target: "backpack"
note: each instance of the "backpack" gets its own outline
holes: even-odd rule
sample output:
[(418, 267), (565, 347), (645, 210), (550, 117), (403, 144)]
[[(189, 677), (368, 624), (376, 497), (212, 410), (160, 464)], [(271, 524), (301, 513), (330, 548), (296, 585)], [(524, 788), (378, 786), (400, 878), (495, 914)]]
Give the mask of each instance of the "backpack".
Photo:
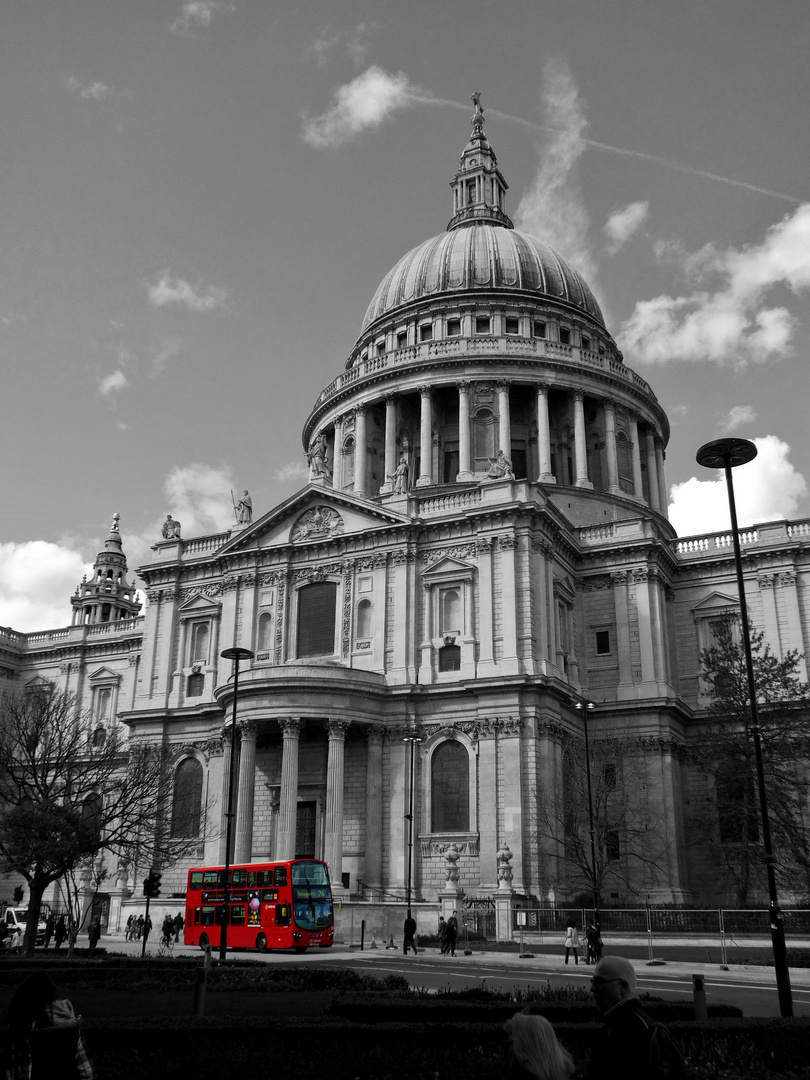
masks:
[(688, 1080), (689, 1074), (685, 1062), (678, 1044), (666, 1028), (658, 1023), (652, 1022), (650, 1026), (649, 1057), (649, 1074), (650, 1080)]

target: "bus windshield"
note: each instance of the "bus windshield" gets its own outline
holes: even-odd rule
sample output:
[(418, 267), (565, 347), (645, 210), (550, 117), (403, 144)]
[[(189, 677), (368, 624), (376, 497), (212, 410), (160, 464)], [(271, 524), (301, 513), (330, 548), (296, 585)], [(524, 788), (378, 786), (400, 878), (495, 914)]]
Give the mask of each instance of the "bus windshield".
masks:
[(291, 866), (291, 875), (293, 910), (293, 916), (296, 924), (303, 930), (315, 931), (330, 926), (332, 922), (332, 903), (328, 875), (322, 862), (296, 861)]

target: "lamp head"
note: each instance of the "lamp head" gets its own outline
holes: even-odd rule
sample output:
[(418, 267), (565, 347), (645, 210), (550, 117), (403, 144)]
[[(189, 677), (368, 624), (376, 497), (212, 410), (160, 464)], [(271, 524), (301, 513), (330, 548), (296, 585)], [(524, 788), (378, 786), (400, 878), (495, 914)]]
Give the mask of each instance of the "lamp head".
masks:
[(725, 438), (706, 443), (697, 451), (696, 458), (697, 463), (707, 468), (714, 469), (725, 468), (726, 464), (733, 468), (753, 460), (757, 455), (757, 448), (751, 441), (743, 439)]

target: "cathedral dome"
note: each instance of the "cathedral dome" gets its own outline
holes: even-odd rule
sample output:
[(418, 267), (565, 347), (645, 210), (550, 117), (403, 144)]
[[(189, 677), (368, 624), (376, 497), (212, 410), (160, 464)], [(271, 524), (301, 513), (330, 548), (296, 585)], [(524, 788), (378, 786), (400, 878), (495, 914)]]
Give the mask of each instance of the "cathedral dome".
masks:
[(441, 296), (488, 289), (507, 290), (534, 297), (545, 297), (573, 306), (604, 326), (604, 319), (595, 297), (581, 276), (556, 252), (538, 239), (504, 225), (474, 221), (462, 223), (412, 249), (386, 274), (376, 291), (363, 319), (363, 333), (378, 319), (409, 303)]

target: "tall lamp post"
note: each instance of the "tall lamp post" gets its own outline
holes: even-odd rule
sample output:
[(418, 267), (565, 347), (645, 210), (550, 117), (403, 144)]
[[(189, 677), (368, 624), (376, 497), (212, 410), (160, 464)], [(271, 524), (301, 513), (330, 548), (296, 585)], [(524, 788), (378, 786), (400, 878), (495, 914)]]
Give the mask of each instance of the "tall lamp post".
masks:
[(731, 522), (747, 678), (750, 716), (755, 755), (764, 851), (769, 893), (769, 916), (775, 971), (781, 1016), (793, 1016), (793, 1008), (789, 972), (787, 962), (783, 919), (778, 900), (775, 873), (775, 860), (772, 848), (758, 715), (756, 691), (740, 545), (731, 468), (750, 462), (757, 454), (756, 446), (748, 440), (729, 438), (712, 441), (700, 447), (696, 455), (697, 463), (712, 470), (723, 469), (725, 473)]
[(231, 749), (229, 767), (228, 803), (226, 814), (226, 843), (224, 881), (224, 908), (221, 928), (219, 957), (222, 962), (226, 959), (228, 930), (230, 915), (230, 891), (231, 849), (233, 829), (236, 746), (236, 722), (239, 670), (240, 661), (254, 658), (254, 653), (243, 647), (231, 647), (221, 653), (222, 658), (233, 660), (233, 677), (234, 681), (231, 732)]
[(574, 707), (582, 713), (584, 732), (586, 773), (588, 804), (592, 876), (592, 887), (595, 916), (595, 922), (598, 928), (600, 923), (599, 896), (597, 886), (597, 868), (594, 829), (594, 822), (588, 728), (588, 714), (596, 708), (596, 703), (579, 701)]
[(421, 743), (423, 739), (412, 730), (403, 740), (410, 744), (409, 787), (409, 811), (406, 817), (408, 824), (408, 854), (407, 877), (407, 916), (411, 919), (412, 874), (413, 866), (413, 828), (414, 806), (414, 764), (416, 744)]

